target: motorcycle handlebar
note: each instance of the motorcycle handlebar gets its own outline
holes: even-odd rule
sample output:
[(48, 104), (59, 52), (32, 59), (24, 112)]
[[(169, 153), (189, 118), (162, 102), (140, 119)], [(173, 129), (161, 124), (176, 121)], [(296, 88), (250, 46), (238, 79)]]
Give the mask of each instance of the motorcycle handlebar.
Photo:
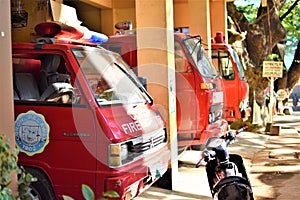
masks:
[(241, 128), (236, 131), (236, 134), (238, 134), (242, 132), (247, 129), (248, 129), (248, 126), (245, 126)]
[(225, 134), (227, 135), (220, 137), (223, 138), (225, 141), (227, 146), (228, 146), (230, 142), (236, 138), (236, 136), (248, 128), (248, 126), (245, 126), (235, 131), (230, 131)]
[[(234, 140), (238, 134), (239, 134), (248, 128), (248, 126), (245, 126), (235, 131), (230, 131), (225, 134), (227, 135), (220, 137), (223, 138), (225, 140), (226, 144), (227, 147), (233, 139)], [(210, 151), (206, 149), (202, 152), (202, 157), (198, 163), (196, 164), (196, 168), (197, 168), (201, 165), (201, 161), (204, 160), (206, 163), (210, 158), (215, 156), (215, 152)]]

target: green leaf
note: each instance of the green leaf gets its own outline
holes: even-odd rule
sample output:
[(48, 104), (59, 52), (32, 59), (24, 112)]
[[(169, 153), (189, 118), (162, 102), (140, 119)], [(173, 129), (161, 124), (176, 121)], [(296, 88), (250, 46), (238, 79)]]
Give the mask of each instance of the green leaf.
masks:
[(25, 176), (25, 181), (28, 182), (32, 182), (36, 179), (29, 173), (28, 172)]
[(75, 200), (71, 197), (66, 195), (61, 196), (63, 197), (63, 200)]
[(105, 191), (107, 192), (103, 192), (103, 197), (116, 198), (120, 197), (118, 193), (114, 191)]
[(85, 199), (86, 200), (94, 200), (95, 198), (94, 192), (92, 190), (88, 185), (82, 184), (82, 192)]

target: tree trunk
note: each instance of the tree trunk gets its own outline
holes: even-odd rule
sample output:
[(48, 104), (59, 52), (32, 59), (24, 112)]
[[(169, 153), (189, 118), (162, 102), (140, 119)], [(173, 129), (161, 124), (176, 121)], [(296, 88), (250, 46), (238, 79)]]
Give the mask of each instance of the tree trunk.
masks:
[(246, 40), (245, 39), (247, 51), (249, 52), (249, 57), (255, 67), (262, 65), (263, 60), (271, 53), (273, 48), (277, 43), (285, 38), (286, 34), (285, 30), (281, 24), (277, 9), (273, 1), (268, 1), (268, 7), (260, 8), (258, 14), (256, 21), (252, 23), (248, 22), (246, 18), (244, 17), (243, 13), (238, 11), (233, 3), (234, 2), (228, 2), (227, 5), (228, 14), (233, 20), (240, 33), (246, 31), (247, 31)]
[(295, 52), (294, 59), (291, 65), (291, 66), (288, 71), (287, 88), (290, 92), (292, 90), (295, 85), (299, 82), (300, 72), (300, 39), (298, 42), (297, 48)]
[[(254, 98), (251, 95), (254, 93), (251, 91), (255, 91), (256, 95), (255, 97), (257, 102), (261, 105), (264, 103), (263, 98), (263, 90), (267, 87), (269, 82), (267, 78), (262, 78), (262, 64), (268, 55), (272, 53), (272, 49), (278, 44), (278, 42), (284, 39), (286, 35), (286, 32), (281, 23), (277, 9), (282, 7), (282, 1), (276, 1), (268, 0), (268, 7), (260, 7), (258, 11), (257, 18), (254, 22), (250, 23), (245, 17), (242, 12), (238, 11), (235, 6), (233, 2), (227, 2), (227, 8), (228, 14), (234, 22), (235, 28), (239, 33), (245, 32), (247, 33), (243, 48), (248, 52), (248, 58), (243, 60), (250, 60), (247, 65), (247, 69), (245, 72), (249, 84), (250, 90), (250, 100)], [(285, 80), (276, 80), (283, 88), (282, 83)], [(246, 54), (241, 55), (246, 57)]]

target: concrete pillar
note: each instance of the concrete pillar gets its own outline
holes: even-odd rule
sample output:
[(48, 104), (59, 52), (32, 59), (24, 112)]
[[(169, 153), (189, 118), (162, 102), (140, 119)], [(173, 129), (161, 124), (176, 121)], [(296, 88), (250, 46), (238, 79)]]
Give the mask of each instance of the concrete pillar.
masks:
[[(2, 94), (0, 98), (0, 134), (4, 134), (11, 142), (11, 147), (13, 148), (15, 147), (14, 120), (14, 116), (13, 93), (12, 68), (11, 40), (11, 26), (10, 1), (6, 0), (0, 0), (0, 17), (1, 21), (0, 26), (0, 58), (1, 62), (0, 85), (0, 93)], [(12, 179), (11, 188), (15, 195), (17, 192), (17, 177), (15, 173), (12, 173)]]
[(228, 37), (227, 32), (227, 14), (226, 9), (227, 11), (226, 4), (226, 0), (210, 0), (210, 12), (211, 30), (211, 37), (215, 37), (216, 32), (220, 31), (223, 32), (224, 36), (226, 37), (226, 41), (228, 41), (227, 38)]
[(209, 0), (188, 0), (189, 8), (189, 12), (190, 18), (189, 16), (190, 24), (190, 35), (200, 35), (202, 38), (204, 43), (209, 45), (210, 47), (211, 41), (210, 21), (210, 11)]
[(138, 60), (138, 74), (147, 78), (147, 86), (148, 90), (154, 99), (156, 105), (159, 105), (160, 110), (166, 120), (171, 152), (170, 173), (170, 177), (172, 177), (171, 183), (171, 187), (174, 188), (176, 183), (176, 178), (178, 173), (177, 152), (176, 108), (175, 70), (174, 53), (173, 55), (174, 47), (174, 35), (173, 31), (174, 27), (173, 18), (173, 0), (136, 0), (136, 12)]

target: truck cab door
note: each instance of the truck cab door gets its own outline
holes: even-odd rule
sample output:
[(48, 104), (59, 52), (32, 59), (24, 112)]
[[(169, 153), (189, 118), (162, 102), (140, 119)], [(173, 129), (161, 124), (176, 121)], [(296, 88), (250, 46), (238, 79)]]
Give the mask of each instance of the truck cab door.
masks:
[(225, 109), (226, 119), (232, 118), (235, 114), (231, 112), (236, 112), (235, 110), (238, 105), (239, 90), (240, 86), (238, 74), (236, 65), (229, 51), (223, 50), (225, 51), (219, 50), (221, 51), (214, 52), (213, 55), (213, 61), (214, 65), (218, 67), (218, 71), (219, 71), (223, 79), (223, 84), (225, 91)]
[[(96, 170), (96, 160), (94, 157), (96, 150), (96, 135), (94, 123), (94, 115), (83, 94), (73, 72), (67, 69), (71, 69), (69, 64), (64, 60), (62, 55), (55, 54), (61, 59), (55, 64), (59, 65), (54, 74), (69, 77), (65, 82), (60, 82), (57, 78), (51, 77), (58, 82), (50, 83), (50, 76), (48, 70), (46, 81), (49, 85), (45, 91), (41, 90), (39, 82), (43, 80), (41, 73), (43, 66), (49, 65), (50, 63), (43, 64), (43, 57), (51, 54), (40, 54), (32, 55), (33, 53), (27, 52), (27, 58), (23, 57), (17, 57), (19, 53), (13, 54), (14, 74), (15, 108), (15, 121), (16, 142), (21, 152), (19, 155), (19, 164), (30, 166), (34, 166), (42, 170), (48, 177), (50, 181), (54, 183), (53, 188), (57, 193), (77, 196), (81, 195), (81, 184), (86, 182), (90, 187), (95, 188), (95, 174), (86, 172)], [(70, 86), (70, 88), (55, 88), (59, 85)], [(46, 60), (46, 62), (52, 62), (54, 58)], [(72, 88), (72, 92), (66, 90)], [(49, 89), (49, 94), (45, 95)], [(73, 193), (78, 190), (78, 194)], [(69, 68), (65, 68), (68, 64)]]
[(177, 109), (177, 129), (178, 133), (179, 147), (182, 141), (187, 140), (191, 141), (192, 134), (197, 132), (197, 107), (195, 89), (195, 79), (193, 71), (191, 66), (186, 57), (182, 48), (179, 43), (175, 41), (175, 53), (176, 87), (176, 95), (177, 99), (176, 103)]

